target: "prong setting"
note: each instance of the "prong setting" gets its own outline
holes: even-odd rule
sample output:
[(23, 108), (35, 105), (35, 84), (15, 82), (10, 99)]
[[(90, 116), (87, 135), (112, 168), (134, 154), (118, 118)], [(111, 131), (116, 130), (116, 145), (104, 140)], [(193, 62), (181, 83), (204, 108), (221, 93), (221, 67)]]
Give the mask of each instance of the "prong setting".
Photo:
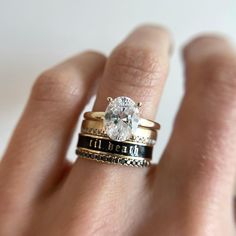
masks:
[(137, 107), (140, 107), (138, 108), (142, 107), (142, 103), (140, 102), (138, 102), (137, 105)]
[(111, 97), (107, 97), (107, 100), (109, 103), (113, 101), (113, 98)]

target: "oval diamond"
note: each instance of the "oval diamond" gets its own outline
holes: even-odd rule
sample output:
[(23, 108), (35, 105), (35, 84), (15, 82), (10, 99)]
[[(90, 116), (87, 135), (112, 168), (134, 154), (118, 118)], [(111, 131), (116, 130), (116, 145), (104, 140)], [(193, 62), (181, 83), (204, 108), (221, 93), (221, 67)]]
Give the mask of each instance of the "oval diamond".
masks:
[(105, 112), (105, 115), (104, 124), (107, 135), (113, 140), (118, 141), (124, 141), (132, 137), (135, 133), (138, 127), (139, 123), (139, 109), (135, 102), (131, 99), (127, 97), (118, 97), (116, 98), (110, 102)]

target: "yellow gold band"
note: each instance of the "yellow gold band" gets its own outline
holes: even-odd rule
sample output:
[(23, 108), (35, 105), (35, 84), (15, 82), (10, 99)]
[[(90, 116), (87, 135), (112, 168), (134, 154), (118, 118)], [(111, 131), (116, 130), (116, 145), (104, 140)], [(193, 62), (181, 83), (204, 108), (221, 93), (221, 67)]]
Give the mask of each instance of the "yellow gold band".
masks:
[[(160, 124), (156, 122), (146, 119), (142, 118), (140, 118), (140, 121), (139, 126), (144, 127), (149, 129), (158, 130), (160, 129)], [(105, 112), (86, 112), (84, 113), (84, 117), (85, 119), (100, 120), (104, 120)]]

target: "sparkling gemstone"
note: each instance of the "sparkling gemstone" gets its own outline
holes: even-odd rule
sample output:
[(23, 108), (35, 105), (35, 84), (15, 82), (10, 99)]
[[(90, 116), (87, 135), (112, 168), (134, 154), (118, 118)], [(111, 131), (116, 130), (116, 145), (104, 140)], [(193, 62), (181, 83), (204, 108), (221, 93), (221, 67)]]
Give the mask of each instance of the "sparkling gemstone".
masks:
[(107, 135), (113, 140), (120, 141), (124, 141), (131, 138), (135, 133), (138, 127), (139, 123), (139, 109), (135, 102), (131, 99), (127, 97), (118, 97), (116, 98), (110, 102), (105, 112), (105, 118), (104, 123)]

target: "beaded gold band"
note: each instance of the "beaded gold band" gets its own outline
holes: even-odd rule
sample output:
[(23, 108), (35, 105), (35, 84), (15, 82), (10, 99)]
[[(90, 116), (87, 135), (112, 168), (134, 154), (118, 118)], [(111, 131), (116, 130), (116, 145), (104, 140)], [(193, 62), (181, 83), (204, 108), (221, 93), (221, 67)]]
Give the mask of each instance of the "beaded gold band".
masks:
[[(126, 141), (142, 143), (144, 144), (153, 146), (156, 142), (157, 136), (157, 132), (152, 130), (140, 127), (137, 130), (135, 135), (134, 135)], [(99, 136), (108, 137), (104, 128), (104, 125), (102, 121), (92, 120), (83, 120), (81, 128), (81, 133), (95, 135)]]
[(137, 158), (123, 157), (119, 155), (103, 153), (104, 152), (92, 151), (88, 149), (78, 148), (77, 148), (76, 152), (79, 157), (82, 158), (92, 160), (99, 162), (110, 164), (116, 164), (133, 167), (148, 167), (150, 164), (150, 160), (148, 160), (144, 158)]
[[(132, 136), (131, 138), (127, 140), (127, 141), (140, 143), (153, 146), (154, 144), (155, 146), (156, 140), (154, 139), (152, 139), (148, 137), (138, 136)], [(108, 137), (104, 129), (88, 128), (83, 128), (82, 126), (81, 131), (81, 133), (84, 134), (86, 134), (100, 136), (108, 138)]]

